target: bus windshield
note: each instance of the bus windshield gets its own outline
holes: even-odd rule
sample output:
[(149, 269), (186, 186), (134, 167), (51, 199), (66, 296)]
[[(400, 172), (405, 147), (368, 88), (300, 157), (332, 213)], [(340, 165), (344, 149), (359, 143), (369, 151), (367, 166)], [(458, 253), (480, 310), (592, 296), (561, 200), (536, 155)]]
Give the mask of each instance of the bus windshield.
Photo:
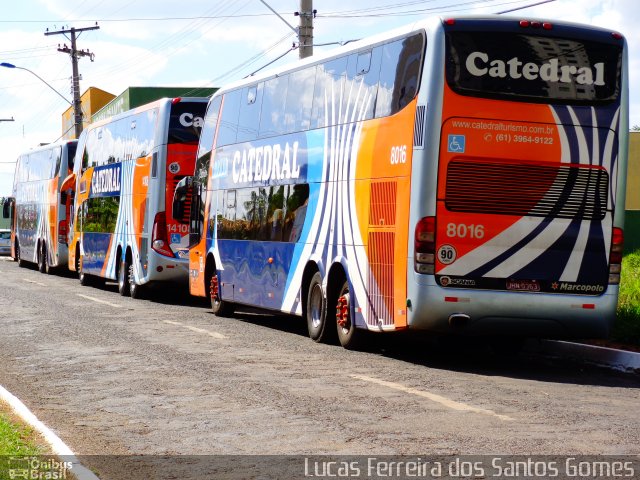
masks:
[(450, 31), (446, 38), (447, 49), (446, 76), (449, 86), (459, 94), (496, 99), (542, 103), (546, 102), (596, 105), (615, 101), (620, 93), (620, 79), (622, 60), (622, 46), (609, 43), (570, 38), (556, 38), (548, 36), (496, 31)]

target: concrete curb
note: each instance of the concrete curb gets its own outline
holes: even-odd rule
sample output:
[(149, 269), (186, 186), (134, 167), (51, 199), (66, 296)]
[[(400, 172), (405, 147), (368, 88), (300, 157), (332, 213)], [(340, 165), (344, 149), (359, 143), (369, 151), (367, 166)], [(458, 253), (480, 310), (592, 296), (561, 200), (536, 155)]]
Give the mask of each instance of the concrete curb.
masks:
[(541, 340), (530, 346), (537, 352), (548, 355), (565, 357), (627, 373), (636, 373), (640, 374), (640, 353), (618, 350), (610, 348), (596, 346), (563, 341)]
[(72, 465), (68, 472), (79, 480), (100, 480), (96, 475), (80, 463), (76, 456), (68, 446), (50, 429), (33, 414), (17, 397), (0, 385), (0, 399), (9, 405), (14, 412), (24, 423), (28, 425), (40, 434), (50, 446), (54, 455), (59, 457), (62, 462), (67, 462)]

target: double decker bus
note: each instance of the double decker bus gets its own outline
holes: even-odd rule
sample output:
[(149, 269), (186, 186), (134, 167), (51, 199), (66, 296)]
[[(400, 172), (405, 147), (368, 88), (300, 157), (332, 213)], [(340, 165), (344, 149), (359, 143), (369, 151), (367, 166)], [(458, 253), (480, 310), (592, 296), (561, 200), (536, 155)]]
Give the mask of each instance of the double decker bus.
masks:
[(193, 174), (197, 146), (208, 97), (164, 98), (89, 125), (79, 139), (76, 165), (74, 171), (74, 217), (72, 229), (73, 236), (69, 248), (69, 269), (78, 272), (81, 284), (86, 285), (108, 279), (117, 280), (120, 294), (138, 298), (147, 286), (155, 282), (186, 282), (188, 273), (188, 221), (175, 220), (166, 214), (171, 208), (175, 186), (184, 176)]
[(12, 196), (9, 207), (12, 224), (11, 231), (11, 256), (17, 261), (19, 266), (23, 266), (27, 263), (37, 264), (39, 271), (45, 273), (51, 273), (55, 268), (66, 267), (68, 258), (67, 236), (68, 232), (68, 219), (65, 207), (66, 195), (61, 188), (65, 178), (73, 169), (77, 140), (70, 140), (40, 146), (22, 154), (17, 159)]
[(215, 313), (230, 312), (238, 303), (306, 317), (310, 337), (319, 342), (336, 338), (348, 349), (357, 344), (363, 330), (378, 332), (411, 329), (491, 337), (506, 342), (526, 337), (582, 338), (607, 336), (615, 316), (622, 253), (625, 186), (628, 143), (627, 43), (620, 33), (571, 23), (518, 18), (466, 16), (425, 20), (223, 88), (209, 101), (194, 178), (185, 180), (176, 193), (176, 211), (182, 212), (181, 201), (191, 200), (190, 290), (194, 295), (209, 296)]

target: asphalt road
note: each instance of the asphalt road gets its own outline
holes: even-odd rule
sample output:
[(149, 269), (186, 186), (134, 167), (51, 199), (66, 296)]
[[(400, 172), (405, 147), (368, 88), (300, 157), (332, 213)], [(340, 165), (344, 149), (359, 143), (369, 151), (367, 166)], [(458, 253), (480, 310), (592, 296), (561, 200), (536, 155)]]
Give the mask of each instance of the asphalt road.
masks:
[(79, 455), (275, 455), (342, 454), (357, 455), (500, 454), (504, 455), (640, 454), (640, 378), (565, 361), (526, 355), (513, 359), (498, 358), (483, 346), (406, 336), (372, 337), (370, 349), (355, 352), (309, 340), (303, 320), (245, 311), (230, 319), (213, 316), (205, 303), (177, 288), (161, 289), (145, 301), (119, 297), (115, 283), (101, 288), (83, 287), (72, 276), (44, 275), (5, 259), (0, 262), (0, 384), (16, 395)]

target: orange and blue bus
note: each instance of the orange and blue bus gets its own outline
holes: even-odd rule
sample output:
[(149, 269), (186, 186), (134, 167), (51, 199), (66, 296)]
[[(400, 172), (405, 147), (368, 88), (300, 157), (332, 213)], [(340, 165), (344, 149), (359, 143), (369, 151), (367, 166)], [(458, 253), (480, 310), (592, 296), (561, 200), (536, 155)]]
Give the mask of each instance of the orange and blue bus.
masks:
[(424, 20), (234, 84), (218, 91), (210, 100), (200, 142), (195, 175), (177, 188), (176, 211), (182, 213), (181, 202), (190, 199), (190, 289), (193, 294), (210, 297), (214, 313), (231, 312), (235, 305), (247, 305), (306, 317), (310, 337), (319, 342), (337, 337), (344, 347), (354, 347), (363, 330), (380, 332), (411, 329), (484, 336), (507, 342), (525, 337), (582, 338), (607, 336), (614, 319), (620, 278), (628, 136), (627, 42), (618, 32), (567, 23), (516, 18), (467, 16)]
[(66, 267), (68, 256), (67, 236), (68, 232), (68, 219), (65, 208), (66, 195), (61, 188), (64, 180), (74, 167), (73, 163), (77, 144), (76, 139), (40, 146), (22, 154), (17, 159), (11, 204), (12, 229), (11, 240), (12, 249), (11, 254), (21, 267), (28, 263), (36, 264), (40, 272), (49, 273), (60, 267)]
[(75, 181), (74, 220), (71, 228), (73, 237), (69, 247), (69, 269), (78, 272), (81, 284), (99, 283), (107, 279), (117, 281), (120, 294), (138, 298), (149, 285), (158, 282), (184, 282), (186, 288), (188, 269), (188, 221), (174, 220), (164, 212), (170, 212), (175, 186), (185, 176), (193, 173), (197, 146), (208, 98), (192, 97), (189, 98), (161, 99), (89, 125), (79, 139), (74, 176)]

